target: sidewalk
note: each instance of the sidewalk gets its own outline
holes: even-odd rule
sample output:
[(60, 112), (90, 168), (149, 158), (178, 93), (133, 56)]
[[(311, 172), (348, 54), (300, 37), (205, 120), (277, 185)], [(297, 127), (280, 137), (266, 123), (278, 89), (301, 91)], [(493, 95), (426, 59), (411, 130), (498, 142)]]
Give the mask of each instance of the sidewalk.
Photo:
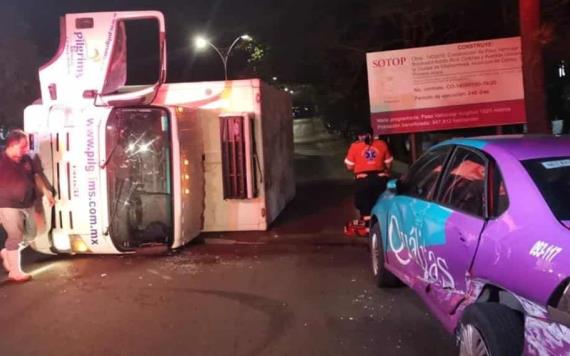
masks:
[[(352, 173), (346, 170), (344, 163), (344, 159), (350, 144), (343, 139), (327, 132), (319, 118), (298, 119), (294, 120), (295, 175), (297, 184), (304, 184), (321, 181), (351, 181), (354, 179)], [(392, 169), (392, 176), (398, 177), (407, 172), (408, 164), (395, 159)]]
[[(295, 175), (297, 184), (306, 184), (311, 182), (324, 181), (351, 181), (354, 179), (352, 173), (346, 170), (344, 162), (345, 156), (348, 146), (343, 142), (317, 142), (309, 144), (295, 144)], [(394, 159), (392, 169), (392, 177), (399, 177), (408, 171), (409, 164)], [(326, 147), (326, 149), (321, 149), (321, 147)]]

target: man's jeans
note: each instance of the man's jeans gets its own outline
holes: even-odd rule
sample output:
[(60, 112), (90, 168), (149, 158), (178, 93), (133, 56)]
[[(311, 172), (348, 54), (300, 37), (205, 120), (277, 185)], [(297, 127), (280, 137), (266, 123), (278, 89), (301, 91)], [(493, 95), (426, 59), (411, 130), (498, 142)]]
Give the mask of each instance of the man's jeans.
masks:
[(34, 216), (34, 207), (24, 209), (8, 208), (0, 208), (0, 222), (7, 234), (7, 239), (5, 243), (5, 248), (8, 250), (17, 250), (20, 246), (24, 246), (36, 236), (36, 222)]

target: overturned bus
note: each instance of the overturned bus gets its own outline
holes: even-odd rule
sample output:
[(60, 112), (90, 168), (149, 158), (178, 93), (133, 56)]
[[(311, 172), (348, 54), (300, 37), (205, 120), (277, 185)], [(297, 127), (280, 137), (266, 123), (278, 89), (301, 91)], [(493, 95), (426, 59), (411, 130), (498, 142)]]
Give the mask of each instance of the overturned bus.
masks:
[[(154, 11), (67, 14), (61, 21), (61, 36), (59, 49), (53, 59), (39, 69), (41, 99), (26, 108), (24, 114), (24, 129), (30, 133), (31, 150), (41, 158), (46, 176), (54, 188), (56, 203), (53, 209), (44, 204), (44, 212), (47, 224), (30, 244), (35, 250), (45, 253), (129, 253), (146, 246), (162, 245), (169, 248), (178, 248), (206, 231), (265, 230), (295, 195), (291, 103), (287, 94), (256, 79), (232, 81), (166, 84), (166, 40), (163, 14)], [(140, 86), (127, 85), (127, 24), (131, 21), (153, 21), (157, 27), (158, 68), (156, 83)]]

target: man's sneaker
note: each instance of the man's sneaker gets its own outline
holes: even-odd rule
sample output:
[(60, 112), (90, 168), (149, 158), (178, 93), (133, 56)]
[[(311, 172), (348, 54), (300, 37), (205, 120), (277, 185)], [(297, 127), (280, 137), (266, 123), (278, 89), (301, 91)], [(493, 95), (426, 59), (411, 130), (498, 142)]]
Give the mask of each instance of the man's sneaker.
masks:
[(359, 225), (356, 230), (357, 235), (360, 237), (369, 237), (369, 228), (365, 225)]
[(16, 282), (25, 282), (31, 280), (31, 275), (23, 272), (21, 268), (21, 259), (20, 250), (15, 250), (11, 251), (7, 251), (6, 254), (8, 258), (9, 266), (10, 271), (8, 276), (9, 280)]

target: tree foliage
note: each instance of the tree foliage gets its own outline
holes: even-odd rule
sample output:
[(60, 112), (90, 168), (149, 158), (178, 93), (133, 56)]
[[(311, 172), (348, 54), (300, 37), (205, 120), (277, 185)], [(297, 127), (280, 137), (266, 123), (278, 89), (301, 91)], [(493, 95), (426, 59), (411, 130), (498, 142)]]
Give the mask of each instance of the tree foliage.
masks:
[[(276, 76), (287, 82), (309, 83), (316, 87), (318, 104), (330, 125), (346, 132), (354, 125), (361, 125), (369, 122), (369, 109), (366, 64), (366, 53), (370, 52), (512, 36), (518, 35), (518, 0), (388, 0), (380, 1), (354, 0), (349, 2), (341, 0), (294, 0), (281, 3), (267, 13), (274, 14), (257, 23), (257, 37), (260, 43), (272, 43), (271, 49), (263, 52), (263, 59), (256, 63), (257, 73), (266, 79)], [(277, 32), (268, 30), (270, 26), (283, 29)], [(252, 12), (252, 18), (260, 15)]]
[(321, 107), (325, 107), (325, 116), (344, 131), (349, 131), (351, 125), (360, 125), (369, 121), (369, 109), (365, 53), (370, 52), (435, 45), (449, 43), (513, 36), (518, 35), (518, 3), (514, 0), (482, 1), (452, 0), (392, 0), (372, 2), (360, 0), (348, 3), (339, 1), (336, 11), (318, 23), (325, 27), (320, 31), (312, 31), (314, 35), (328, 38), (320, 48), (319, 60), (323, 65), (323, 76), (318, 84), (325, 94)]
[(538, 34), (547, 52), (550, 56), (569, 59), (570, 57), (570, 46), (567, 45), (570, 41), (570, 0), (544, 0), (542, 4), (542, 12), (543, 22), (540, 33)]
[[(542, 4), (542, 13), (543, 23), (538, 35), (545, 48), (545, 61), (547, 69), (545, 73), (545, 81), (546, 87), (549, 117), (553, 119), (559, 119), (563, 121), (563, 133), (567, 134), (570, 133), (570, 49), (568, 45), (570, 41), (570, 0), (544, 0)], [(565, 76), (561, 75), (565, 71)]]

